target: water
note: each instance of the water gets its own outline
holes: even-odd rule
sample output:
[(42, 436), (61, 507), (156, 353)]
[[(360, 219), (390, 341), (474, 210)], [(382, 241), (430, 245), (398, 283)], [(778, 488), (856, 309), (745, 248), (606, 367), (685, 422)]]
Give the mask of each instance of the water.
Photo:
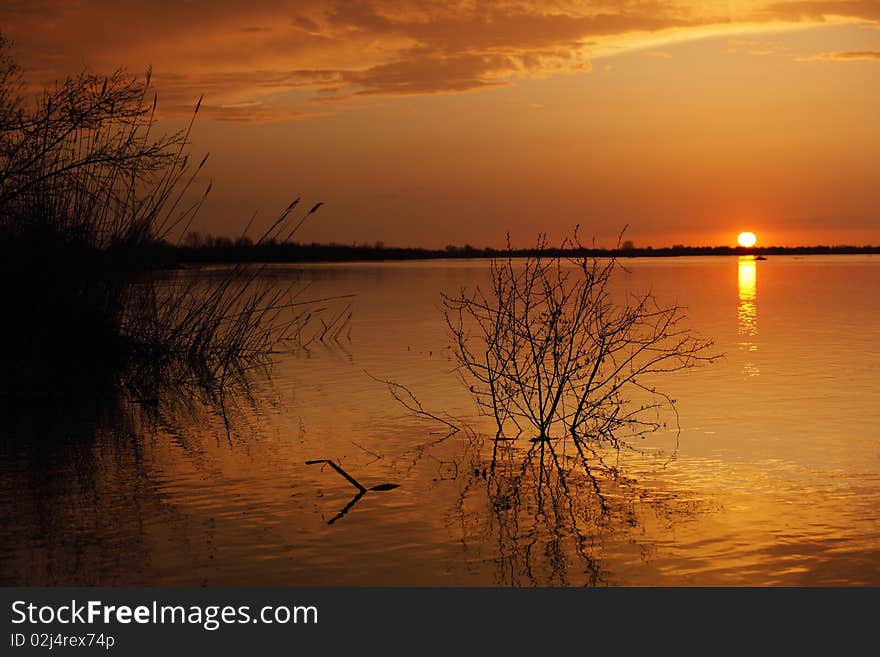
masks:
[[(69, 404), (6, 410), (0, 454), (0, 580), (3, 584), (208, 585), (531, 585), (880, 585), (880, 358), (874, 290), (880, 288), (880, 259), (870, 256), (772, 257), (759, 262), (728, 257), (627, 260), (618, 288), (651, 289), (659, 299), (688, 306), (689, 326), (713, 340), (724, 358), (709, 366), (671, 374), (657, 382), (677, 403), (681, 432), (661, 431), (632, 451), (612, 455), (621, 477), (601, 482), (610, 510), (602, 515), (584, 477), (562, 480), (533, 442), (502, 446), (496, 478), (483, 475), (493, 448), (480, 437), (491, 429), (457, 378), (440, 309), (440, 295), (485, 280), (486, 261), (465, 261), (272, 267), (274, 281), (309, 281), (311, 297), (356, 293), (349, 336), (281, 357), (270, 379), (256, 373), (253, 398), (236, 401), (226, 424), (215, 410), (163, 400), (158, 409), (95, 397)], [(450, 435), (446, 425), (409, 413), (377, 378), (402, 383), (428, 411), (474, 429)], [(358, 491), (328, 467), (304, 462), (331, 458), (368, 487), (388, 482), (400, 487), (354, 497)], [(571, 448), (558, 444), (562, 460), (572, 457)]]

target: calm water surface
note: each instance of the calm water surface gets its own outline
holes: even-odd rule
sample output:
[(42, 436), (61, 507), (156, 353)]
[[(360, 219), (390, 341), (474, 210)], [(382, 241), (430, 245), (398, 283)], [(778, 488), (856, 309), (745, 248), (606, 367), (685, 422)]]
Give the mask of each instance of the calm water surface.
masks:
[[(162, 400), (158, 408), (87, 397), (74, 403), (6, 410), (0, 454), (0, 581), (5, 584), (462, 585), (510, 584), (705, 585), (880, 585), (880, 336), (875, 297), (880, 285), (880, 258), (868, 256), (772, 257), (762, 262), (732, 258), (635, 259), (617, 281), (618, 289), (651, 289), (660, 300), (687, 305), (690, 326), (713, 341), (725, 358), (710, 366), (670, 375), (657, 383), (678, 402), (681, 432), (661, 431), (634, 451), (613, 456), (621, 476), (601, 482), (611, 509), (601, 515), (586, 482), (574, 476), (562, 481), (526, 440), (503, 449), (496, 479), (482, 473), (493, 449), (480, 436), (489, 430), (453, 371), (439, 295), (484, 281), (486, 261), (279, 266), (266, 273), (274, 281), (308, 280), (312, 297), (355, 293), (350, 333), (338, 343), (282, 355), (269, 379), (256, 374), (253, 399), (236, 402), (228, 429), (216, 411)], [(456, 417), (473, 429), (449, 435), (444, 425), (409, 414), (374, 377), (406, 384), (427, 410)], [(311, 459), (333, 459), (367, 486), (389, 482), (401, 487), (368, 493), (350, 505), (356, 490), (326, 466), (304, 464)]]

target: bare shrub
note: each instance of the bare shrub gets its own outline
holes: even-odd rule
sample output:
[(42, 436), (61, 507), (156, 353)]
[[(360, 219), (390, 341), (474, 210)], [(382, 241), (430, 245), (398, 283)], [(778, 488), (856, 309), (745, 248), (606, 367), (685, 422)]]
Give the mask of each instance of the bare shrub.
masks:
[(489, 289), (462, 290), (457, 296), (444, 296), (445, 318), (453, 338), (455, 358), (480, 410), (494, 418), (497, 439), (520, 437), (524, 433), (535, 442), (570, 436), (585, 467), (589, 471), (591, 455), (598, 458), (597, 448), (604, 445), (617, 449), (664, 426), (662, 408), (674, 408), (674, 401), (653, 385), (658, 375), (690, 368), (716, 358), (709, 352), (712, 343), (685, 328), (683, 307), (663, 304), (649, 292), (616, 300), (611, 288), (613, 276), (622, 268), (615, 259), (590, 258), (576, 236), (557, 249), (549, 248), (543, 236), (530, 256), (515, 260), (508, 245), (508, 257), (492, 260)]

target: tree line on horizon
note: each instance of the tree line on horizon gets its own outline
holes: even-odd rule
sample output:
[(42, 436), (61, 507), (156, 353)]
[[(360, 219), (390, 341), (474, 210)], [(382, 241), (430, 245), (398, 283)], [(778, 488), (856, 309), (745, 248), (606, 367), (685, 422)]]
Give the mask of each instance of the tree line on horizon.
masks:
[[(181, 263), (266, 262), (309, 262), (367, 260), (467, 259), (471, 258), (530, 257), (537, 255), (536, 248), (515, 248), (475, 247), (471, 244), (449, 245), (439, 248), (388, 246), (382, 240), (371, 243), (310, 243), (268, 240), (257, 243), (245, 235), (234, 238), (193, 232), (188, 233), (180, 243), (159, 242), (154, 245), (161, 260), (167, 264)], [(616, 248), (591, 247), (544, 249), (543, 256), (673, 257), (684, 256), (854, 254), (867, 254), (880, 253), (880, 246), (866, 245), (836, 245), (743, 247), (739, 246), (690, 246), (679, 244), (666, 247), (638, 246), (628, 239)]]

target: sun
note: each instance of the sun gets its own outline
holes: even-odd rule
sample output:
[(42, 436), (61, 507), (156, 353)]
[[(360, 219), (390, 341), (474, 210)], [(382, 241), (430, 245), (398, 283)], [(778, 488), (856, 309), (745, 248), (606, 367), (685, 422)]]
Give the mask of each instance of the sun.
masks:
[(752, 232), (742, 232), (737, 236), (737, 241), (740, 246), (748, 248), (752, 247), (756, 244), (757, 240), (756, 235)]

